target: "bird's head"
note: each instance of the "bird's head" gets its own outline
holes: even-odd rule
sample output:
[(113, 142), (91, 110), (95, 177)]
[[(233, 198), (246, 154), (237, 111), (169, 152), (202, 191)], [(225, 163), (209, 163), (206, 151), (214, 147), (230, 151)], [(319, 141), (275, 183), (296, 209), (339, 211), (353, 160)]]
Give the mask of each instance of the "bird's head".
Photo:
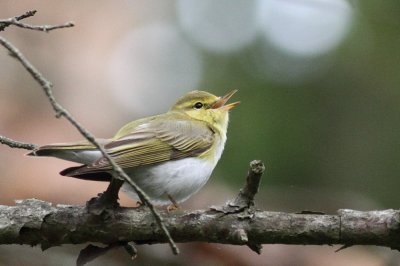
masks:
[(178, 111), (186, 113), (189, 116), (194, 119), (203, 121), (208, 123), (217, 129), (221, 131), (226, 132), (227, 127), (229, 118), (228, 110), (229, 110), (238, 105), (241, 102), (237, 102), (226, 104), (229, 99), (238, 91), (234, 90), (224, 95), (226, 96), (219, 97), (204, 91), (192, 91), (186, 94), (177, 101), (171, 109), (173, 111)]

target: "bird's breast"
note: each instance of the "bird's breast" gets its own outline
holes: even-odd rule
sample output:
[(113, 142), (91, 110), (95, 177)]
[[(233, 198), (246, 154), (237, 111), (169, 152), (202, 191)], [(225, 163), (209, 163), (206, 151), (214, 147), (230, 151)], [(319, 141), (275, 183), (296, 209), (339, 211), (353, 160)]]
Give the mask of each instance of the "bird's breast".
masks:
[[(138, 167), (130, 170), (128, 174), (132, 177), (139, 187), (147, 193), (153, 203), (163, 205), (170, 204), (169, 196), (178, 202), (184, 201), (203, 187), (209, 178), (215, 166), (215, 164), (211, 161), (199, 158), (186, 158), (182, 159), (176, 160), (166, 162), (151, 166)], [(128, 184), (124, 184), (123, 189), (131, 196), (136, 197), (131, 188)]]

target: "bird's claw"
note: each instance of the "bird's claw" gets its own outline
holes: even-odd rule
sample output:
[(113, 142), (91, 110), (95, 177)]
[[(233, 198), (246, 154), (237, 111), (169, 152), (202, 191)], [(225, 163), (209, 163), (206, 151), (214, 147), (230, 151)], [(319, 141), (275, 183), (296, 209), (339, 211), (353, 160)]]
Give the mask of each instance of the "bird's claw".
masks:
[(167, 207), (167, 211), (170, 212), (180, 209), (180, 207), (178, 203), (176, 201), (172, 196), (168, 194), (169, 195), (167, 195), (169, 199), (171, 202), (171, 204)]

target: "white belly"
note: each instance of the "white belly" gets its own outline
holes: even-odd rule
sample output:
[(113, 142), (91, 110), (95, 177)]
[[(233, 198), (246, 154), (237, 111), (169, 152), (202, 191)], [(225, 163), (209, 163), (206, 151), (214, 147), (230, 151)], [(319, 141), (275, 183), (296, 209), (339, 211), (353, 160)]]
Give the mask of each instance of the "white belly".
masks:
[[(173, 198), (177, 202), (183, 202), (200, 189), (202, 188), (209, 178), (217, 162), (210, 162), (203, 159), (195, 158), (186, 158), (178, 160), (171, 161), (152, 166), (139, 167), (134, 169), (126, 170), (128, 174), (139, 187), (146, 192), (153, 204), (160, 205), (166, 205), (171, 203), (169, 196)], [(128, 183), (124, 183), (122, 190), (128, 194), (132, 198), (139, 199), (133, 189)]]

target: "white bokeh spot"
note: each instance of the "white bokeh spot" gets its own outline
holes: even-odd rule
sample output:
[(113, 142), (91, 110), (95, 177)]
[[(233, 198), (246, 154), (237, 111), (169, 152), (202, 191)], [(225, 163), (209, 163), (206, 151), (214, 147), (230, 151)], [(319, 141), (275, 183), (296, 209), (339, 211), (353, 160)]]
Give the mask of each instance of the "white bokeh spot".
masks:
[[(163, 112), (180, 96), (185, 92), (196, 89), (202, 77), (202, 62), (200, 54), (183, 38), (179, 30), (174, 25), (158, 24), (151, 24), (134, 30), (126, 36), (116, 48), (111, 60), (110, 69), (110, 79), (112, 84), (109, 86), (119, 103), (130, 111), (134, 111), (139, 115), (146, 115), (150, 112)], [(148, 110), (148, 106), (152, 106), (152, 110)]]
[(351, 5), (345, 0), (305, 0), (301, 1), (295, 0), (259, 0), (258, 16), (261, 29), (267, 41), (281, 50), (285, 52), (300, 56), (317, 56), (328, 52), (337, 47), (348, 33), (351, 26), (354, 14)]
[(249, 44), (254, 40), (257, 34), (257, 23), (256, 12), (257, 2), (254, 0), (238, 0), (234, 1), (228, 0), (220, 0), (216, 1), (210, 0), (179, 0), (177, 3), (177, 14), (179, 23), (185, 33), (198, 45), (203, 48), (212, 52), (221, 53), (235, 52)]

